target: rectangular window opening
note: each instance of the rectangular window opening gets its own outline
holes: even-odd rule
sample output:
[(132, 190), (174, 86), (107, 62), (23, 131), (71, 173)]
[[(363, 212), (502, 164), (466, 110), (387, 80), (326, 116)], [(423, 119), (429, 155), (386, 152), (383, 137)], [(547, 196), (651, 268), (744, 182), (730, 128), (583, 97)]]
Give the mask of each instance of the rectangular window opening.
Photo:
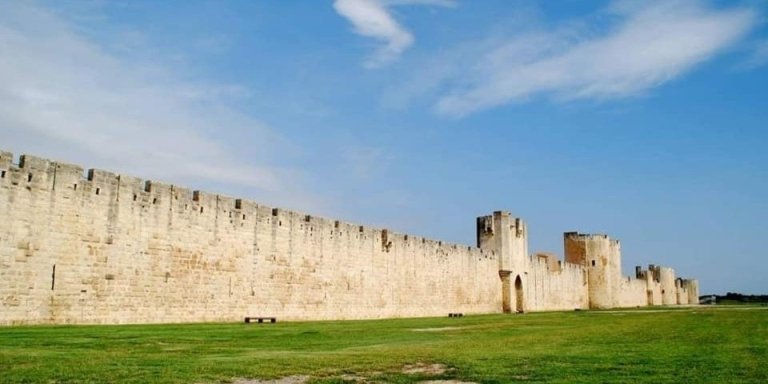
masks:
[(27, 178), (28, 182), (31, 182), (33, 177), (32, 173), (29, 173)]
[(100, 194), (100, 188), (96, 188), (95, 192), (97, 196), (98, 195)]
[(0, 171), (0, 178), (5, 178), (6, 172), (7, 171), (4, 170)]

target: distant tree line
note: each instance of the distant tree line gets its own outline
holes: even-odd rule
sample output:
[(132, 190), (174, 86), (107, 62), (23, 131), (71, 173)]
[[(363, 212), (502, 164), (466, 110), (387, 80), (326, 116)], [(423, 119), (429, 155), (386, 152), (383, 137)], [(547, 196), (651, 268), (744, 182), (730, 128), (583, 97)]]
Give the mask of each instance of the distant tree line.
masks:
[(710, 298), (714, 297), (717, 304), (718, 303), (741, 303), (750, 304), (759, 303), (763, 304), (768, 303), (768, 295), (747, 295), (731, 292), (729, 292), (724, 295), (711, 295), (701, 296), (700, 299)]

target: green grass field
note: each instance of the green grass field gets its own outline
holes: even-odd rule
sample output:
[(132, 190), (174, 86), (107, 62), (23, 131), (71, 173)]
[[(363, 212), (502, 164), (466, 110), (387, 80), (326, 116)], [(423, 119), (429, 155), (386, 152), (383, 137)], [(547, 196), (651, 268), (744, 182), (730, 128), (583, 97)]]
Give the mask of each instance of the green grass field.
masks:
[[(102, 382), (129, 383), (187, 383), (230, 382), (236, 378), (276, 378), (294, 375), (310, 375), (310, 382), (331, 383), (352, 382), (353, 376), (375, 382), (411, 383), (426, 380), (450, 379), (485, 383), (526, 382), (651, 382), (655, 383), (724, 382), (768, 383), (768, 307), (709, 307), (615, 311), (591, 311), (368, 321), (316, 322), (264, 324), (188, 324), (184, 325), (0, 327), (0, 383), (63, 383)], [(404, 373), (403, 366), (418, 364), (444, 364), (449, 369), (442, 373)]]

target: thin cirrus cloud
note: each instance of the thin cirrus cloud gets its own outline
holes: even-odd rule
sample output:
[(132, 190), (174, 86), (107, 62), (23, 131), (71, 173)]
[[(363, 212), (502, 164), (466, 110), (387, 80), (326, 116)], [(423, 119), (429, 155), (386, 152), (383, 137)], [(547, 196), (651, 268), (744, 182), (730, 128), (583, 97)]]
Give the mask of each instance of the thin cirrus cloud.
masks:
[(363, 36), (373, 38), (383, 42), (383, 46), (379, 48), (365, 61), (364, 65), (369, 68), (376, 68), (387, 64), (395, 60), (414, 43), (415, 39), (411, 32), (395, 20), (389, 8), (393, 6), (410, 5), (430, 5), (446, 7), (454, 7), (456, 2), (449, 0), (336, 0), (333, 5), (337, 13), (347, 19), (353, 26), (356, 33)]
[[(269, 128), (250, 116), (228, 107), (227, 102), (247, 95), (247, 91), (238, 87), (179, 78), (178, 71), (157, 61), (127, 60), (112, 54), (82, 34), (67, 20), (48, 10), (25, 3), (6, 3), (0, 17), (0, 52), (7, 52), (0, 61), (0, 132), (3, 136), (2, 145), (6, 150), (29, 151), (74, 162), (171, 182), (224, 186), (233, 186), (239, 190), (254, 188), (268, 194), (290, 189), (291, 180), (287, 180), (282, 170), (269, 165), (270, 147), (289, 145)], [(248, 149), (234, 148), (223, 139), (233, 136), (249, 141)]]
[(602, 33), (585, 33), (566, 29), (523, 34), (500, 42), (485, 51), (476, 62), (468, 63), (471, 69), (463, 71), (452, 70), (434, 86), (443, 86), (434, 109), (440, 114), (456, 118), (509, 103), (523, 101), (533, 96), (544, 95), (559, 100), (588, 99), (602, 100), (635, 96), (680, 76), (734, 44), (756, 24), (756, 13), (748, 8), (713, 9), (700, 2), (670, 0), (638, 3), (628, 2), (615, 2), (608, 11), (615, 22)]

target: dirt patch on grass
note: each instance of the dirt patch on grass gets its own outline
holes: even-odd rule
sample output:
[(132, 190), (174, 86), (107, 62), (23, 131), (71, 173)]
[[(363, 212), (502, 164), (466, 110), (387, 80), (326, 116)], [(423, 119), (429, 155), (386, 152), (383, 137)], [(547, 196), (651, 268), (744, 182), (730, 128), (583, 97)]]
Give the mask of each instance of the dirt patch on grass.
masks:
[(249, 379), (237, 379), (233, 381), (233, 384), (304, 384), (309, 380), (310, 376), (295, 375), (297, 376), (291, 376), (285, 377), (278, 379), (269, 380)]
[[(439, 376), (454, 370), (446, 365), (437, 363), (426, 363), (419, 362), (403, 366), (401, 372), (408, 375)], [(232, 380), (232, 384), (306, 384), (312, 377), (304, 375), (296, 375), (275, 379), (248, 379), (240, 378)], [(346, 382), (359, 383), (381, 382), (375, 377), (383, 372), (377, 372), (355, 373), (346, 373), (336, 377)], [(421, 381), (418, 383), (435, 384), (477, 384), (472, 382), (466, 382), (455, 380), (431, 380), (427, 381)]]
[(453, 380), (431, 380), (429, 381), (422, 381), (418, 383), (421, 384), (476, 384), (478, 383), (472, 382), (468, 382)]
[(368, 378), (366, 377), (354, 374), (345, 374), (340, 376), (340, 378), (345, 381), (357, 383), (368, 383)]
[(453, 369), (441, 364), (434, 363), (434, 364), (417, 363), (413, 364), (405, 365), (402, 370), (402, 373), (409, 374), (439, 375), (443, 374)]

